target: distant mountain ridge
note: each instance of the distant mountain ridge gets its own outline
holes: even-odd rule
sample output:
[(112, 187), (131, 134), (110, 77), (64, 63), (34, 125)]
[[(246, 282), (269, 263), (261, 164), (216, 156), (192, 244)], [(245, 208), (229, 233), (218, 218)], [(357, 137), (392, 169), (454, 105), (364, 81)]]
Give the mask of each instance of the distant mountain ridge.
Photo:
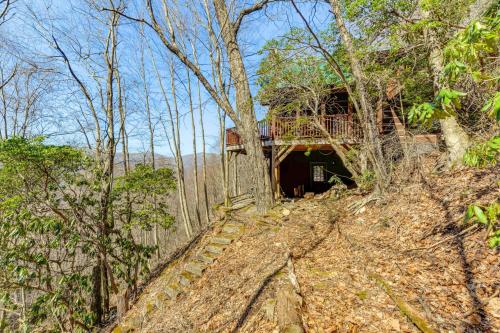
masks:
[[(129, 160), (132, 167), (138, 164), (146, 164), (151, 163), (151, 153), (129, 153)], [(175, 158), (173, 157), (160, 154), (155, 154), (155, 163), (157, 167), (167, 167), (175, 168)], [(194, 154), (188, 154), (182, 156), (183, 161), (185, 170), (191, 170), (194, 166)], [(115, 165), (119, 167), (123, 166), (123, 153), (117, 153), (115, 157)], [(218, 158), (219, 155), (214, 153), (207, 153), (206, 156), (207, 161), (214, 160), (212, 159)], [(203, 153), (197, 153), (198, 165), (199, 169), (202, 165)]]

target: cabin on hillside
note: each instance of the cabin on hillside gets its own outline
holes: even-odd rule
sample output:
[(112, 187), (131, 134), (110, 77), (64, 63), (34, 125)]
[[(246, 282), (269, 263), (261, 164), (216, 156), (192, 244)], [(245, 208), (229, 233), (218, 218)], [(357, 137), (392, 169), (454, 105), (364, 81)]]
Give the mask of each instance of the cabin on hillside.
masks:
[[(268, 160), (273, 189), (276, 198), (285, 197), (302, 197), (306, 192), (320, 193), (329, 189), (332, 185), (331, 178), (335, 176), (349, 186), (355, 185), (351, 175), (331, 146), (328, 136), (347, 149), (360, 145), (363, 139), (361, 126), (355, 114), (353, 106), (349, 99), (345, 88), (332, 87), (321, 100), (319, 108), (314, 115), (306, 108), (299, 108), (295, 111), (285, 110), (281, 107), (284, 103), (288, 104), (294, 95), (292, 91), (284, 91), (279, 97), (278, 101), (266, 101), (269, 111), (266, 118), (258, 122), (264, 154)], [(405, 142), (407, 134), (405, 127), (396, 112), (400, 87), (396, 83), (388, 85), (386, 102), (380, 104), (377, 111), (377, 125), (381, 135), (396, 134), (401, 142)], [(235, 128), (227, 128), (226, 133), (226, 150), (231, 158), (237, 159), (238, 154), (245, 154), (244, 143)], [(413, 138), (411, 139), (437, 145), (437, 135), (431, 134)]]

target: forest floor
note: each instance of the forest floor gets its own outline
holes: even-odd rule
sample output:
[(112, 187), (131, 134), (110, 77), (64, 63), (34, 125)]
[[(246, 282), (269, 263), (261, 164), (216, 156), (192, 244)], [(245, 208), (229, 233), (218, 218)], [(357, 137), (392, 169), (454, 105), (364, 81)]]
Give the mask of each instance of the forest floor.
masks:
[[(251, 208), (232, 213), (227, 219), (245, 222), (245, 228), (240, 238), (234, 242), (175, 300), (166, 300), (162, 306), (150, 309), (132, 329), (137, 332), (278, 332), (275, 313), (276, 291), (286, 278), (285, 273), (272, 274), (286, 263), (287, 255), (291, 253), (303, 300), (302, 320), (307, 332), (419, 332), (372, 277), (374, 273), (385, 279), (395, 293), (417, 311), (437, 332), (500, 332), (500, 270), (498, 249), (489, 249), (485, 240), (485, 231), (479, 228), (464, 233), (463, 214), (467, 204), (492, 202), (500, 196), (496, 183), (500, 180), (500, 170), (462, 170), (434, 174), (430, 168), (413, 176), (414, 180), (356, 214), (347, 210), (347, 205), (363, 198), (358, 192), (348, 192), (340, 199), (325, 198), (303, 199), (281, 205), (266, 216), (258, 216)], [(147, 303), (165, 284), (168, 269), (145, 289), (138, 301), (125, 317), (124, 322), (143, 312)]]

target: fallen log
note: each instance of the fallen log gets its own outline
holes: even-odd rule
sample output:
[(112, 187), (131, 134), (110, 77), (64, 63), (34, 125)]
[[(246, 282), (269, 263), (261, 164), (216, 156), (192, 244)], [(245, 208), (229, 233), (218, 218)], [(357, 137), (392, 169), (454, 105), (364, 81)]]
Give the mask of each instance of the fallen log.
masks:
[(293, 286), (289, 283), (287, 283), (277, 290), (276, 312), (276, 316), (279, 328), (279, 332), (284, 333), (303, 333), (304, 331), (300, 314), (300, 309), (302, 301), (301, 297), (295, 293)]
[(396, 305), (402, 314), (406, 316), (418, 329), (424, 333), (435, 333), (435, 331), (431, 328), (429, 324), (420, 314), (401, 298), (395, 294), (391, 287), (388, 284), (382, 277), (376, 274), (370, 274), (369, 277), (375, 281), (386, 293), (393, 301)]
[(288, 271), (288, 280), (277, 290), (276, 313), (279, 331), (283, 333), (303, 333), (305, 332), (300, 313), (302, 306), (302, 298), (300, 294), (300, 286), (296, 277), (291, 257), (288, 257), (287, 263)]

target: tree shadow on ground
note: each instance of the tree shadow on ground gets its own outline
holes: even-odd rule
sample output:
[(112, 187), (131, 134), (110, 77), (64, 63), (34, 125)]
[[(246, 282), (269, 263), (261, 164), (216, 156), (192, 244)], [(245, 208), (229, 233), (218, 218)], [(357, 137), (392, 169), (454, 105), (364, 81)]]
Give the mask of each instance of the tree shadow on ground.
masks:
[(472, 306), (469, 313), (477, 314), (478, 320), (474, 322), (463, 320), (464, 326), (461, 328), (466, 332), (490, 332), (492, 329), (487, 313), (485, 312), (484, 305), (477, 293), (477, 284), (476, 279), (466, 253), (464, 245), (464, 239), (465, 235), (460, 235), (461, 229), (454, 220), (454, 216), (448, 200), (444, 200), (436, 195), (435, 187), (427, 181), (423, 175), (420, 175), (425, 188), (428, 192), (433, 200), (439, 204), (445, 213), (447, 224), (438, 232), (445, 236), (455, 236), (451, 242), (450, 247), (453, 247), (457, 254), (461, 265), (467, 290), (472, 303)]

